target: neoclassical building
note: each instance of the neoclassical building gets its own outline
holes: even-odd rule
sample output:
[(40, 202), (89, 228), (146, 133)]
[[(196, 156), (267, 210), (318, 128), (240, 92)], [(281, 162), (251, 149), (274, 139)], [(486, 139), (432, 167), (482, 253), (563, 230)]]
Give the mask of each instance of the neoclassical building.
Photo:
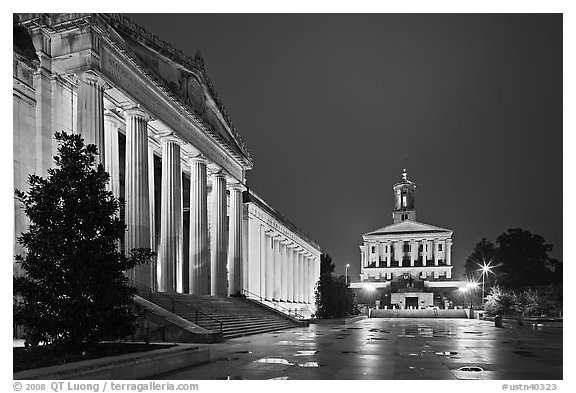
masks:
[(405, 168), (400, 181), (394, 185), (394, 208), (392, 212), (392, 224), (363, 235), (363, 242), (360, 246), (361, 260), (360, 282), (352, 283), (353, 288), (387, 289), (390, 293), (389, 303), (404, 308), (419, 308), (435, 305), (434, 293), (435, 289), (459, 287), (462, 283), (452, 280), (452, 263), (451, 256), (453, 231), (416, 221), (415, 194), (416, 184), (409, 179)]
[[(100, 160), (111, 177), (110, 191), (126, 200), (122, 212), (127, 228), (122, 248), (126, 252), (136, 247), (150, 247), (158, 253), (154, 265), (138, 267), (128, 274), (137, 282), (161, 291), (223, 296), (245, 290), (259, 294), (270, 300), (311, 303), (310, 291), (319, 272), (319, 246), (286, 220), (266, 209), (267, 204), (246, 189), (246, 174), (253, 166), (252, 158), (235, 128), (207, 75), (200, 54), (190, 57), (118, 14), (14, 14), (13, 82), (14, 138), (14, 184), (16, 189), (27, 190), (27, 174), (46, 175), (56, 151), (54, 132), (62, 130), (82, 135), (86, 142), (96, 144), (100, 152)], [(26, 230), (27, 220), (20, 207), (15, 204), (15, 237)], [(22, 252), (15, 239), (15, 253)]]

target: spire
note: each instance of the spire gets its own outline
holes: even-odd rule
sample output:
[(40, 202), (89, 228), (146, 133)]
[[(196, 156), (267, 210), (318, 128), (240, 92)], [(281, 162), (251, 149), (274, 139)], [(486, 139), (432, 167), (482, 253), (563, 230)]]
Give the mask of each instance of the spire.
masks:
[(407, 173), (406, 168), (403, 168), (402, 179), (404, 182), (408, 182)]

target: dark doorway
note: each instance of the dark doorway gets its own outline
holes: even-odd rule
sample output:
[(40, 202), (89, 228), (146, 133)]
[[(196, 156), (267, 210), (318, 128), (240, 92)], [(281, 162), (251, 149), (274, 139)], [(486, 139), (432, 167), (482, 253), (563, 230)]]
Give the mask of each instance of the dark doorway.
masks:
[(418, 308), (418, 297), (406, 297), (405, 300), (405, 306), (407, 309), (411, 307), (416, 308)]

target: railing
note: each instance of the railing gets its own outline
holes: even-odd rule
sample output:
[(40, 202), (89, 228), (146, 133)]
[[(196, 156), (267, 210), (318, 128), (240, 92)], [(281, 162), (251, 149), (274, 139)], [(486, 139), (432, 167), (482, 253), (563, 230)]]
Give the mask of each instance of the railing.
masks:
[(272, 303), (273, 308), (278, 310), (291, 317), (298, 319), (304, 319), (303, 314), (299, 313), (296, 307), (292, 312), (292, 309), (282, 306), (276, 303), (277, 301), (272, 300), (272, 301), (266, 299), (260, 295), (251, 292), (245, 289), (242, 289), (242, 294), (248, 298), (253, 299), (258, 299), (260, 303), (265, 304), (264, 300)]
[(146, 285), (135, 280), (128, 277), (128, 280), (134, 287), (138, 289), (140, 295), (145, 299), (144, 292), (148, 293), (148, 300), (152, 302), (152, 294), (160, 295), (170, 300), (170, 311), (174, 314), (176, 304), (181, 306), (194, 312), (195, 314), (195, 324), (199, 325), (198, 324), (200, 315), (201, 316), (205, 317), (219, 324), (219, 332), (223, 334), (223, 322), (203, 312), (196, 309), (185, 303), (179, 301), (162, 292), (156, 291), (155, 289), (151, 288)]

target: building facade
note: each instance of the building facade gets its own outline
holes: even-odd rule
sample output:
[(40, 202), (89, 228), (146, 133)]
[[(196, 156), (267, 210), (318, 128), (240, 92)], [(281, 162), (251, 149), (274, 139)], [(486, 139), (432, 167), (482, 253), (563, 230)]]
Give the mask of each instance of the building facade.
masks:
[(320, 258), (321, 252), (318, 244), (262, 199), (250, 190), (244, 192), (244, 230), (246, 242), (244, 249), (244, 271), (243, 278), (247, 296), (260, 298), (276, 307), (286, 310), (290, 313), (296, 312), (308, 317), (314, 312), (315, 308), (314, 292), (316, 283), (320, 276)]
[[(207, 75), (200, 54), (190, 57), (118, 14), (15, 14), (13, 63), (14, 175), (15, 189), (27, 190), (27, 174), (46, 175), (56, 151), (55, 131), (63, 131), (80, 134), (86, 142), (95, 144), (100, 152), (100, 161), (110, 175), (110, 190), (126, 202), (121, 214), (127, 226), (122, 248), (126, 252), (136, 247), (149, 247), (157, 252), (157, 260), (151, 265), (138, 267), (127, 274), (136, 282), (161, 291), (223, 296), (257, 288), (250, 285), (255, 273), (250, 274), (245, 247), (252, 244), (249, 221), (250, 202), (245, 202), (246, 174), (253, 166), (252, 158), (235, 128)], [(310, 265), (320, 265), (319, 256), (309, 250), (318, 248), (315, 243), (300, 238), (291, 249)], [(15, 252), (22, 252), (16, 238), (27, 228), (27, 220), (20, 206), (15, 204)], [(304, 272), (294, 271), (291, 280), (300, 282), (309, 281)], [(287, 257), (279, 269), (285, 269), (293, 259)], [(280, 239), (274, 233), (266, 232), (271, 239)], [(266, 258), (276, 257), (272, 252)]]
[(394, 208), (392, 212), (392, 224), (363, 235), (363, 242), (360, 246), (361, 262), (360, 282), (352, 283), (353, 288), (383, 289), (387, 297), (385, 303), (402, 308), (418, 308), (442, 305), (443, 300), (433, 296), (442, 289), (459, 287), (462, 283), (452, 280), (452, 231), (416, 221), (415, 194), (416, 184), (408, 179), (407, 170), (403, 170), (401, 181), (393, 185), (394, 197)]

